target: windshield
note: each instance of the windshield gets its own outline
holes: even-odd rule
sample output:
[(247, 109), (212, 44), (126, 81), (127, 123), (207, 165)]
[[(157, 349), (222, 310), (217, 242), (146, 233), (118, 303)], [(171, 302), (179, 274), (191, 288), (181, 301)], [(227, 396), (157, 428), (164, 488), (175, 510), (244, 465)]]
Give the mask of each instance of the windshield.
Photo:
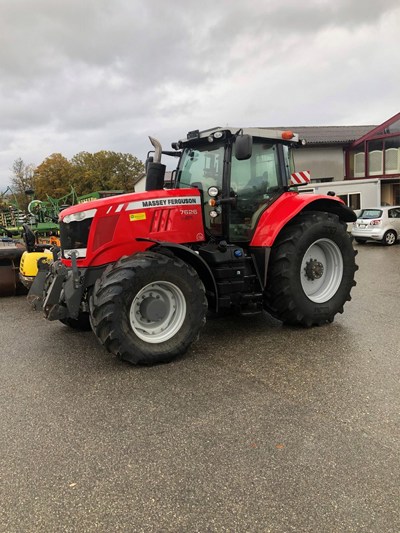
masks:
[(216, 186), (222, 192), (223, 180), (224, 145), (211, 145), (208, 143), (195, 149), (188, 147), (184, 149), (179, 165), (177, 173), (177, 187), (181, 188), (196, 187), (203, 192), (202, 196), (204, 217), (205, 225), (211, 235), (218, 236), (222, 235), (222, 216), (214, 218), (209, 215), (214, 209), (209, 204), (210, 197), (207, 192), (210, 186)]
[(180, 162), (177, 175), (177, 187), (181, 188), (196, 187), (206, 192), (210, 186), (217, 186), (221, 191), (222, 187), (223, 164), (224, 156), (224, 146), (211, 146), (208, 144), (203, 147), (190, 148), (188, 147), (184, 149)]
[(359, 216), (359, 218), (366, 219), (371, 219), (380, 218), (382, 215), (382, 210), (376, 209), (366, 209), (362, 210)]

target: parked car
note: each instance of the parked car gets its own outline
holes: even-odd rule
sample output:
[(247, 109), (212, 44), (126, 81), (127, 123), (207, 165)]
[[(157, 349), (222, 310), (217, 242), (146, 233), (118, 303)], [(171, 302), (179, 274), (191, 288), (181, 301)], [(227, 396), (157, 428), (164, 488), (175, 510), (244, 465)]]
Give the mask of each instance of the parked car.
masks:
[(400, 206), (381, 206), (372, 208), (362, 209), (358, 215), (357, 219), (353, 224), (351, 232), (357, 243), (364, 243), (369, 240), (379, 241), (388, 246), (395, 244), (400, 235)]

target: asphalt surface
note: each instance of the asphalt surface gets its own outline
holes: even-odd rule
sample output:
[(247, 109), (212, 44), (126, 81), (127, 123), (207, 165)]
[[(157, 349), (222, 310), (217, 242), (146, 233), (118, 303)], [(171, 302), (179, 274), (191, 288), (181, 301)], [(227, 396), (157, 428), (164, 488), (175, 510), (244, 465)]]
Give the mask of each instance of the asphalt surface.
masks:
[(0, 532), (8, 532), (358, 532), (398, 533), (400, 529), (400, 332), (399, 327), (400, 245), (388, 248), (374, 244), (357, 247), (359, 270), (352, 300), (331, 325), (307, 330), (283, 327), (267, 316), (256, 318), (227, 317), (209, 320), (201, 337), (184, 358), (171, 364), (139, 369), (116, 360), (100, 346), (92, 333), (78, 333), (58, 323), (49, 323), (31, 309), (23, 297), (0, 298)]

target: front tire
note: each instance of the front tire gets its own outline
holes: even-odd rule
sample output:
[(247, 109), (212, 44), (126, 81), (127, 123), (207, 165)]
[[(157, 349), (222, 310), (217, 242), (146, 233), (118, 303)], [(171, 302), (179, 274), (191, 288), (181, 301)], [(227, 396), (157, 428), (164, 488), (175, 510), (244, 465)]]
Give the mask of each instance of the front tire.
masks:
[(168, 362), (185, 352), (198, 335), (205, 322), (207, 307), (204, 287), (195, 270), (180, 259), (149, 251), (122, 258), (116, 263), (108, 267), (96, 282), (90, 302), (90, 309), (92, 328), (100, 342), (112, 353), (124, 360), (134, 364), (151, 364)]
[(320, 325), (333, 321), (336, 314), (343, 312), (343, 304), (351, 299), (350, 292), (355, 283), (354, 274), (358, 268), (354, 261), (357, 252), (353, 249), (351, 238), (347, 233), (345, 224), (334, 214), (321, 212), (306, 212), (298, 215), (280, 233), (271, 250), (264, 306), (269, 313), (286, 324), (307, 326)]

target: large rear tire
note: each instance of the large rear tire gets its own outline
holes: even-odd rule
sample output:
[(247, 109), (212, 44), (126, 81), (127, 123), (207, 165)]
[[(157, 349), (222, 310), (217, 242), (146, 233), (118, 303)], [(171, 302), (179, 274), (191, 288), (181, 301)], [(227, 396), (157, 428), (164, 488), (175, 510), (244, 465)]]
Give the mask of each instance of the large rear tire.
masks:
[(100, 342), (112, 353), (124, 360), (134, 364), (152, 364), (168, 362), (185, 352), (198, 335), (205, 322), (207, 307), (204, 287), (195, 270), (180, 259), (153, 252), (141, 252), (129, 257), (125, 257), (107, 268), (101, 277), (96, 281), (90, 301), (90, 311), (92, 328)]
[(342, 313), (345, 302), (351, 300), (351, 288), (355, 285), (354, 274), (358, 268), (354, 261), (357, 252), (353, 249), (352, 238), (347, 234), (346, 224), (342, 223), (336, 215), (322, 212), (306, 212), (297, 216), (280, 233), (271, 250), (265, 296), (265, 308), (270, 314), (287, 324), (309, 327), (333, 321), (336, 313)]

